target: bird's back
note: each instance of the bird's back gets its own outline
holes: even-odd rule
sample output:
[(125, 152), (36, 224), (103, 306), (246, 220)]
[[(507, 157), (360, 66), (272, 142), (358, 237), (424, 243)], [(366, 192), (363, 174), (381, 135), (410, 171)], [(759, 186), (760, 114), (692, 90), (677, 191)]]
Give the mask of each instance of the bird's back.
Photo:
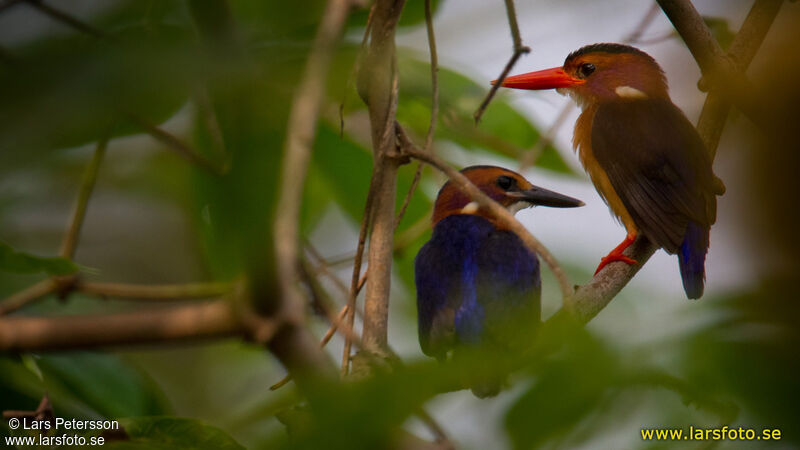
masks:
[(517, 351), (529, 345), (540, 320), (540, 291), (539, 264), (536, 255), (527, 249), (517, 235), (510, 231), (497, 229), (491, 222), (479, 216), (463, 214), (450, 216), (437, 223), (432, 238), (420, 251), (415, 261), (420, 343), (426, 355), (444, 359), (448, 351), (459, 346), (474, 348), (487, 347)]

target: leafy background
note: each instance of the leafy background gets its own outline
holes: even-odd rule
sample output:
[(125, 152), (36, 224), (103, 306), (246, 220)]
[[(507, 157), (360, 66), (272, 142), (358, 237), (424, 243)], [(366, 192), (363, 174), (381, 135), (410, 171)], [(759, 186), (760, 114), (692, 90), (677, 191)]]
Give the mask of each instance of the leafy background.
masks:
[[(262, 348), (236, 340), (87, 352), (0, 355), (0, 409), (34, 409), (46, 391), (60, 417), (122, 419), (130, 439), (109, 444), (112, 448), (270, 448), (278, 446), (343, 448), (380, 446), (397, 423), (426, 438), (428, 432), (411, 414), (424, 404), (462, 448), (663, 448), (672, 443), (641, 441), (640, 427), (711, 427), (720, 425), (782, 429), (784, 439), (772, 448), (798, 447), (798, 331), (796, 214), (786, 213), (780, 193), (799, 191), (787, 167), (797, 167), (796, 155), (780, 145), (762, 145), (744, 118), (731, 119), (715, 167), (730, 189), (722, 199), (709, 262), (709, 294), (700, 302), (682, 299), (673, 258), (657, 257), (587, 329), (563, 325), (542, 336), (534, 354), (506, 392), (491, 400), (476, 400), (466, 391), (436, 394), (462, 372), (478, 370), (486, 361), (460, 368), (444, 368), (424, 359), (416, 344), (413, 257), (431, 233), (425, 224), (441, 177), (428, 169), (397, 233), (390, 341), (406, 362), (404, 368), (344, 387), (319, 387), (313, 412), (296, 408), (300, 400), (292, 385), (273, 392), (266, 388), (285, 374), (279, 364)], [(61, 6), (114, 39), (98, 39), (48, 19), (23, 3), (0, 13), (0, 279), (0, 295), (6, 296), (46, 276), (80, 272), (86, 279), (146, 283), (174, 283), (233, 279), (244, 271), (252, 245), (268, 232), (290, 99), (324, 4), (316, 0), (300, 8), (281, 2), (232, 0), (230, 7), (247, 55), (206, 54), (186, 1), (85, 1)], [(455, 164), (494, 163), (511, 166), (536, 143), (562, 100), (547, 96), (528, 100), (502, 92), (476, 127), (471, 116), (510, 50), (501, 4), (438, 2), (436, 20), (442, 60), (436, 150)], [(333, 268), (346, 280), (372, 169), (366, 113), (349, 79), (366, 12), (351, 15), (344, 44), (337, 51), (304, 196), (302, 233), (326, 258), (346, 260)], [(535, 182), (583, 198), (590, 206), (576, 214), (541, 210), (520, 216), (559, 256), (576, 283), (588, 279), (598, 257), (622, 236), (570, 153), (567, 125), (526, 174)], [(557, 65), (568, 51), (595, 40), (616, 40), (636, 23), (643, 7), (639, 2), (570, 2), (519, 5), (524, 41), (538, 44), (519, 69)], [(420, 142), (428, 127), (431, 87), (424, 38), (422, 1), (408, 2), (401, 23), (399, 119)], [(54, 256), (95, 141), (111, 135), (74, 263)], [(693, 86), (699, 76), (681, 43), (673, 35), (649, 48), (667, 69), (676, 102), (694, 118), (703, 99)], [(771, 62), (776, 55), (795, 55), (797, 5), (785, 5), (753, 73), (760, 80), (794, 86)], [(73, 294), (66, 302), (52, 296), (16, 314), (47, 315), (136, 310), (137, 303), (99, 300)], [(190, 143), (212, 167), (230, 167), (222, 177), (187, 161), (144, 133), (142, 123), (158, 124)], [(749, 2), (697, 2), (722, 42), (742, 22)], [(554, 279), (545, 271), (545, 315), (559, 307)], [(212, 97), (224, 148), (206, 119), (204, 97)], [(398, 205), (408, 190), (415, 167), (400, 169)], [(760, 443), (718, 442), (721, 448), (764, 448)], [(313, 316), (311, 326), (319, 336), (328, 328), (324, 318)], [(561, 42), (547, 30), (581, 29)], [(338, 338), (329, 347), (335, 360), (342, 350)], [(311, 428), (301, 422), (307, 412), (318, 421)], [(670, 28), (662, 17), (653, 35)], [(333, 297), (343, 303), (343, 296), (325, 281)], [(790, 88), (779, 106), (797, 98)], [(290, 442), (283, 421), (298, 437)], [(344, 128), (340, 128), (339, 105), (343, 106)], [(795, 56), (781, 63), (798, 67)]]

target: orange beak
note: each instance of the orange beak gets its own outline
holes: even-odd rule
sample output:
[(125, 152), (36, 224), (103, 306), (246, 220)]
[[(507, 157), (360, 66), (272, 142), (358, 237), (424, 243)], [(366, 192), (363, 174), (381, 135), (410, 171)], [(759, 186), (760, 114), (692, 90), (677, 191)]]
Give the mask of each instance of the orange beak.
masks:
[[(567, 88), (579, 84), (583, 84), (585, 80), (575, 78), (567, 74), (562, 67), (557, 67), (508, 77), (507, 77), (500, 86), (510, 88), (532, 90), (537, 90), (563, 88)], [(494, 86), (498, 80), (494, 80), (490, 83)]]

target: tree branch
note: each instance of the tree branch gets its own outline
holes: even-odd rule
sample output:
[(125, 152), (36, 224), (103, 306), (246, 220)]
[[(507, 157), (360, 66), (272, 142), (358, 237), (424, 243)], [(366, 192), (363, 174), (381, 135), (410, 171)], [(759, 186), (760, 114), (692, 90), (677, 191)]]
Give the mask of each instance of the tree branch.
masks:
[(275, 225), (274, 240), (276, 264), (281, 291), (283, 312), (299, 324), (304, 320), (304, 304), (303, 295), (299, 290), (300, 274), (299, 241), (299, 222), (303, 191), (314, 139), (316, 132), (320, 106), (325, 92), (325, 82), (337, 43), (348, 14), (350, 4), (348, 0), (329, 0), (326, 7), (300, 82), (296, 90), (289, 117), (284, 149), (284, 156), (281, 174), (280, 194), (275, 215)]
[[(425, 150), (431, 152), (438, 117), (439, 109), (438, 63), (438, 59), (430, 0), (425, 0), (425, 9), (426, 27), (429, 45), (432, 88), (431, 99), (431, 111), (430, 122), (425, 142)], [(411, 185), (395, 222), (395, 229), (398, 227), (417, 188), (421, 178), (423, 167), (422, 162), (418, 162)]]
[[(734, 38), (729, 48), (728, 57), (743, 71), (748, 67), (770, 28), (783, 2), (782, 0), (756, 0), (742, 26)], [(702, 136), (706, 136), (706, 144), (713, 156), (719, 143), (724, 126), (730, 111), (730, 103), (721, 90), (712, 86), (704, 104), (698, 123), (698, 131)]]
[[(0, 351), (30, 351), (79, 349), (176, 341), (203, 338), (215, 338), (246, 334), (246, 329), (233, 310), (230, 301), (218, 300), (204, 303), (180, 306), (151, 308), (131, 313), (53, 317), (14, 317), (0, 318)], [(278, 323), (270, 321), (273, 332)]]
[(530, 52), (530, 48), (522, 44), (521, 38), (514, 5), (513, 0), (505, 0), (505, 4), (507, 13), (510, 30), (512, 35), (513, 45), (513, 54), (501, 73), (496, 82), (491, 88), (479, 107), (474, 114), (474, 119), (476, 124), (479, 122), (484, 112), (507, 76), (522, 54), (526, 54)]
[(96, 182), (100, 165), (104, 157), (108, 141), (108, 137), (103, 137), (97, 144), (92, 158), (86, 170), (80, 186), (75, 208), (70, 223), (63, 239), (60, 254), (64, 258), (69, 259), (73, 259), (78, 240), (85, 216), (89, 200)]
[(19, 309), (32, 302), (55, 292), (57, 285), (53, 280), (49, 278), (38, 282), (26, 288), (11, 295), (0, 302), (0, 316), (8, 314)]
[[(354, 258), (350, 290), (347, 303), (347, 312), (346, 325), (349, 331), (353, 332), (355, 320), (356, 302), (360, 290), (359, 283), (361, 276), (361, 270), (368, 231), (371, 225), (372, 209), (374, 197), (374, 192), (377, 181), (375, 172), (373, 172), (367, 197), (359, 233), (359, 238), (356, 251)], [(343, 353), (341, 364), (341, 375), (344, 376), (348, 375), (352, 343), (348, 337), (351, 333), (348, 333), (345, 338)]]
[[(716, 41), (700, 15), (689, 0), (656, 0), (686, 44), (701, 70), (705, 80), (704, 84), (708, 84), (724, 92), (751, 121), (763, 129), (771, 129), (774, 125), (773, 116), (763, 105), (755, 94), (755, 89), (739, 67), (734, 62), (734, 58), (729, 58)], [(748, 16), (752, 23), (756, 18)], [(770, 26), (766, 26), (762, 30), (768, 30)], [(771, 0), (780, 4), (780, 0)], [(777, 8), (781, 5), (771, 5)], [(771, 22), (761, 25), (769, 25)]]
[(148, 134), (188, 162), (217, 175), (222, 175), (227, 171), (227, 167), (222, 167), (199, 155), (197, 151), (173, 135), (141, 116), (131, 113), (127, 113), (129, 120), (138, 125)]
[(55, 20), (63, 23), (81, 32), (85, 33), (94, 37), (114, 41), (116, 38), (80, 20), (69, 14), (46, 4), (41, 0), (24, 0), (29, 4), (48, 16)]
[(376, 354), (385, 354), (388, 347), (387, 329), (388, 323), (388, 305), (391, 281), (392, 245), (395, 220), (395, 199), (397, 172), (402, 161), (395, 158), (395, 116), (397, 105), (397, 79), (396, 56), (394, 36), (397, 23), (406, 0), (376, 0), (369, 44), (364, 62), (360, 67), (357, 86), (360, 95), (368, 107), (370, 119), (374, 162), (373, 175), (374, 184), (371, 190), (374, 196), (371, 218), (372, 226), (368, 256), (370, 272), (366, 288), (362, 338), (366, 350)]

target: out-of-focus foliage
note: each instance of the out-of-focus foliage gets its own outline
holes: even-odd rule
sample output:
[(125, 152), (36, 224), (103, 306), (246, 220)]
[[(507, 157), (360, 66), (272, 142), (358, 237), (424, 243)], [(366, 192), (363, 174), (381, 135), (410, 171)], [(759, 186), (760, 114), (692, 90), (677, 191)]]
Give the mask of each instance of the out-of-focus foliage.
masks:
[(157, 417), (128, 418), (120, 420), (120, 424), (125, 431), (128, 439), (109, 442), (108, 448), (124, 450), (143, 449), (159, 449), (191, 448), (201, 450), (207, 449), (232, 450), (240, 450), (245, 449), (224, 432), (217, 428), (193, 419), (155, 416)]
[[(474, 121), (473, 114), (485, 96), (488, 86), (481, 86), (463, 75), (441, 67), (438, 72), (440, 93), (440, 108), (437, 138), (449, 140), (467, 149), (484, 149), (508, 158), (519, 159), (525, 151), (530, 150), (541, 135), (530, 122), (500, 97), (494, 100), (490, 107), (490, 113), (485, 114), (477, 127)], [(428, 129), (431, 107), (431, 84), (430, 65), (410, 56), (399, 59), (400, 83), (402, 87), (398, 112), (398, 120), (407, 125), (419, 135), (424, 136)], [(552, 145), (547, 145), (538, 157), (537, 166), (560, 172), (572, 173)]]
[(709, 29), (714, 37), (720, 45), (722, 49), (726, 49), (729, 47), (735, 36), (735, 31), (731, 30), (729, 23), (726, 19), (717, 17), (704, 16), (703, 19), (706, 25)]
[(56, 257), (40, 257), (21, 252), (16, 251), (7, 244), (0, 241), (0, 270), (17, 273), (35, 273), (44, 272), (50, 275), (66, 275), (74, 272), (78, 270), (77, 265), (71, 261), (64, 258)]
[[(90, 280), (166, 283), (251, 276), (267, 301), (275, 294), (272, 224), (280, 177), (279, 169), (290, 105), (325, 2), (230, 1), (226, 10), (217, 1), (114, 1), (83, 18), (111, 38), (96, 38), (66, 27), (11, 46), (1, 42), (0, 99), (0, 240), (0, 279), (0, 295), (8, 295), (45, 275), (71, 274), (83, 263), (98, 269), (82, 275)], [(500, 408), (500, 421), (481, 420), (486, 432), (517, 448), (568, 448), (606, 444), (610, 448), (651, 445), (637, 439), (641, 427), (711, 427), (720, 424), (782, 428), (786, 446), (798, 445), (798, 418), (795, 349), (797, 345), (796, 266), (760, 288), (692, 303), (692, 316), (706, 318), (678, 336), (658, 337), (646, 342), (615, 342), (600, 325), (550, 324), (510, 377), (510, 391), (476, 404), (467, 392), (440, 394), (465, 387), (476, 377), (505, 374), (507, 365), (494, 355), (444, 364), (407, 358), (404, 364), (366, 379), (315, 388), (303, 404), (290, 386), (273, 393), (266, 388), (285, 374), (264, 349), (246, 344), (181, 346), (161, 349), (8, 355), (0, 357), (0, 409), (31, 410), (47, 392), (58, 417), (121, 419), (128, 438), (106, 444), (112, 448), (382, 448), (397, 440), (402, 424), (443, 397), (464, 403), (456, 409), (475, 415)], [(345, 41), (336, 53), (304, 192), (301, 233), (338, 239), (325, 215), (332, 208), (342, 211), (357, 231), (370, 183), (372, 159), (363, 104), (355, 91), (352, 67), (368, 12), (358, 11), (349, 18)], [(477, 127), (471, 116), (490, 86), (443, 66), (439, 71), (440, 106), (434, 151), (451, 146), (488, 157), (517, 158), (536, 144), (542, 133), (502, 95), (497, 96)], [(757, 201), (747, 216), (760, 218), (763, 232), (751, 235), (752, 241), (772, 240), (797, 262), (797, 215), (787, 215), (786, 194), (797, 192), (796, 155), (788, 138), (754, 151)], [(426, 222), (433, 202), (428, 193), (442, 182), (428, 169), (397, 231), (402, 243), (395, 251), (393, 304), (413, 312), (413, 258), (431, 231)], [(85, 147), (109, 135), (111, 139), (75, 262), (30, 254), (55, 254), (88, 154)], [(431, 110), (430, 67), (424, 57), (400, 49), (398, 119), (421, 146), (427, 132)], [(65, 304), (54, 296), (17, 314), (49, 315), (134, 310), (140, 305), (71, 296)], [(185, 161), (147, 137), (136, 118), (164, 127), (221, 170), (218, 174)], [(546, 145), (536, 165), (562, 175), (571, 172), (553, 147)], [(422, 27), (424, 1), (408, 2), (400, 27)], [(413, 180), (415, 165), (401, 167), (397, 190), (398, 209)], [(731, 40), (730, 26), (724, 19), (706, 20), (723, 47)], [(776, 70), (766, 86), (796, 86), (793, 69)], [(586, 256), (585, 261), (567, 261), (585, 281), (597, 255)], [(462, 416), (452, 417), (430, 408), (446, 430), (460, 429)], [(626, 291), (616, 302), (633, 311), (643, 293)], [(392, 328), (413, 327), (411, 316), (392, 316)], [(619, 320), (637, 319), (636, 312), (605, 310)], [(479, 447), (456, 433), (451, 439), (464, 448)], [(797, 102), (786, 102), (785, 117), (793, 117)], [(320, 335), (327, 326), (311, 320)], [(337, 114), (342, 104), (343, 131)], [(66, 11), (70, 5), (50, 2)]]

